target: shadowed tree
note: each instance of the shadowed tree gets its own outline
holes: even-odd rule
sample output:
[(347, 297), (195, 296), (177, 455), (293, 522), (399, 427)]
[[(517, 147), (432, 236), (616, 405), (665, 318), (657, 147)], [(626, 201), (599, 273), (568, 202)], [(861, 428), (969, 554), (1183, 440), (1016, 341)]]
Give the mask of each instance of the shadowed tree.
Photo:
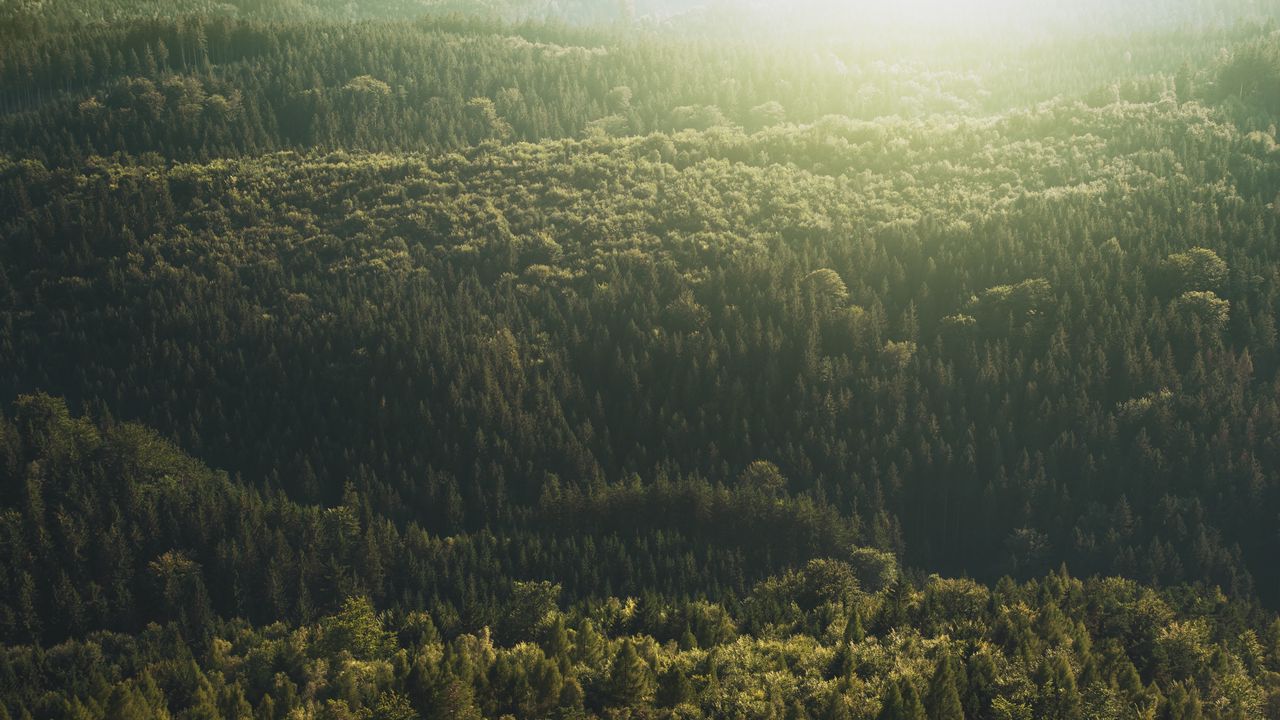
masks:
[(655, 680), (652, 669), (637, 652), (630, 638), (623, 641), (610, 666), (606, 690), (607, 704), (612, 707), (637, 707), (652, 700), (655, 693)]

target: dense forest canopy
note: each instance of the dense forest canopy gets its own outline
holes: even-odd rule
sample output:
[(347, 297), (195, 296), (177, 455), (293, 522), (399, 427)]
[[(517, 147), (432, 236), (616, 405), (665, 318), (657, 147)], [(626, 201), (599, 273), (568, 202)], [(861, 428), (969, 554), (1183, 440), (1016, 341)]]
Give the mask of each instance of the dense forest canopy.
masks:
[(11, 718), (928, 718), (1280, 718), (1280, 29), (1280, 3), (1251, 1), (790, 3), (576, 0), (158, 1), (0, 2), (0, 720)]

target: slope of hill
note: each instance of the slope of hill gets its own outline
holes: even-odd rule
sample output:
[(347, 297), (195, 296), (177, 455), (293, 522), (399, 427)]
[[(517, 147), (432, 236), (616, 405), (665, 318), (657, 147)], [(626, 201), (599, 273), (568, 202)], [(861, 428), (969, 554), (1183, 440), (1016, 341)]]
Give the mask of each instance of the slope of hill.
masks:
[(576, 489), (685, 478), (735, 485), (754, 459), (782, 467), (781, 490), (850, 516), (866, 541), (905, 553), (912, 563), (975, 573), (1040, 572), (1059, 563), (1162, 581), (1209, 580), (1238, 593), (1274, 595), (1275, 451), (1275, 214), (1261, 193), (1275, 186), (1279, 166), (1266, 136), (1242, 135), (1199, 106), (1164, 103), (1093, 108), (1066, 103), (988, 123), (950, 125), (828, 123), (745, 134), (728, 131), (480, 148), (465, 155), (273, 157), (172, 167), (106, 162), (75, 171), (17, 162), (4, 168), (7, 206), (19, 209), (5, 230), (6, 393), (42, 388), (162, 426), (214, 463), (263, 478), (301, 500), (334, 502), (351, 481), (381, 513), (447, 531), (505, 526), (557, 486)]
[(839, 17), (769, 33), (743, 4), (634, 3), (7, 2), (0, 11), (0, 403), (16, 403), (0, 424), (0, 718), (719, 718), (1251, 718), (1280, 717), (1280, 333), (1280, 42), (1270, 5), (1159, 0), (1164, 15), (1081, 2), (1047, 37), (1036, 29), (1066, 4), (1003, 17), (1027, 33), (1001, 42), (909, 25), (842, 35)]
[[(903, 578), (891, 557), (874, 550), (841, 548), (760, 582), (728, 606), (702, 600), (602, 597), (563, 605), (559, 584), (511, 579), (486, 552), (529, 537), (432, 536), (413, 525), (400, 532), (354, 496), (333, 508), (304, 507), (242, 486), (190, 459), (143, 427), (73, 417), (57, 399), (33, 395), (19, 400), (11, 418), (0, 417), (0, 536), (5, 544), (0, 595), (0, 629), (6, 636), (72, 631), (76, 638), (44, 647), (8, 646), (0, 650), (0, 716), (20, 718), (251, 718), (580, 717), (863, 717), (1123, 717), (1133, 708), (1167, 717), (1259, 717), (1280, 707), (1280, 623), (1213, 592), (1158, 592), (1119, 578), (1076, 580), (1063, 571), (1020, 585), (1005, 580), (992, 589), (967, 580)], [(242, 619), (265, 613), (299, 618), (254, 626)], [(378, 614), (365, 593), (395, 604), (396, 610)], [(466, 589), (461, 606), (436, 593), (447, 588)]]

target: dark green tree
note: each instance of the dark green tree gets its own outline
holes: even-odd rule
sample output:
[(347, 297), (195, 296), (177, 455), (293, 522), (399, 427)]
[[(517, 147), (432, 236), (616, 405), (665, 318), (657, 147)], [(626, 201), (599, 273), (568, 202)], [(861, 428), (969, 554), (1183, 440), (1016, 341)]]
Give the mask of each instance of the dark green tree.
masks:
[(655, 694), (656, 684), (652, 669), (637, 652), (631, 638), (626, 638), (622, 643), (610, 665), (606, 689), (607, 704), (612, 707), (637, 707), (652, 700)]

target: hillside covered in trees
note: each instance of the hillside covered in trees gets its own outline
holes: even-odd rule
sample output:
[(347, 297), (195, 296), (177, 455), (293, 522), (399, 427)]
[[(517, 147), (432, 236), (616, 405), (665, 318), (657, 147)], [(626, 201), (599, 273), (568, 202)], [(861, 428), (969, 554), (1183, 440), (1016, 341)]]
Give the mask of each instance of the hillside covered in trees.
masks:
[[(930, 720), (1044, 718), (1280, 718), (1280, 44), (1273, 3), (1176, 1), (1013, 10), (981, 31), (944, 33), (941, 14), (917, 28), (885, 13), (841, 35), (841, 15), (805, 14), (774, 34), (770, 8), (747, 3), (190, 2), (6, 2), (0, 20), (0, 718), (845, 718)], [(1008, 23), (1024, 35), (992, 44)]]

